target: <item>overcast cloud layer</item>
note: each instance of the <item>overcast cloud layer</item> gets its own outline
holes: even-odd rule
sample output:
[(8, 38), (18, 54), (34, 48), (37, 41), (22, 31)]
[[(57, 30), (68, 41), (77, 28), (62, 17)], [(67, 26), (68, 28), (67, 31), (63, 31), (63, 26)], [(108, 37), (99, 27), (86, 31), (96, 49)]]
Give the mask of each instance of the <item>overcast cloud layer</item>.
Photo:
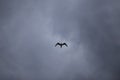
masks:
[[(0, 80), (120, 80), (120, 23), (120, 0), (0, 0)], [(57, 42), (66, 42), (68, 45), (68, 47), (59, 48), (54, 46)]]

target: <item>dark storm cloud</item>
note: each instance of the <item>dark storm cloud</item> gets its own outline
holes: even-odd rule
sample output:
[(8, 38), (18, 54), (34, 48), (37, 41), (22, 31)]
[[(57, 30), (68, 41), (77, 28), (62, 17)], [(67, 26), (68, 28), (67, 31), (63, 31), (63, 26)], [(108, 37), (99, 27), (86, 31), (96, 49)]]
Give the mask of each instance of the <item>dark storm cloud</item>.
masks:
[[(0, 80), (81, 80), (79, 79), (86, 80), (120, 80), (119, 76), (120, 70), (119, 71), (120, 63), (119, 59), (120, 55), (120, 34), (119, 30), (120, 30), (119, 24), (120, 24), (119, 16), (120, 10), (119, 1), (115, 0), (90, 0), (92, 1), (86, 0), (9, 0), (1, 0), (0, 3), (0, 61)], [(64, 41), (68, 43), (69, 47), (67, 48), (65, 47), (61, 49), (58, 47), (54, 47), (54, 44), (58, 41)]]
[[(82, 27), (80, 27), (81, 38), (84, 43), (89, 45), (89, 49), (92, 50), (92, 54), (96, 55), (95, 57), (99, 59), (102, 62), (100, 63), (96, 63), (95, 65), (101, 64), (102, 65), (97, 67), (99, 67), (97, 76), (100, 76), (100, 80), (105, 78), (109, 80), (113, 80), (114, 79), (119, 80), (119, 76), (115, 76), (117, 75), (115, 74), (119, 72), (119, 70), (118, 66), (120, 66), (119, 62), (120, 52), (119, 47), (120, 49), (119, 38), (120, 35), (119, 30), (120, 30), (119, 23), (119, 5), (119, 1), (96, 1), (94, 2), (90, 2), (89, 6), (85, 8), (86, 15), (85, 13), (84, 16), (81, 21), (83, 22), (82, 25)], [(99, 80), (98, 78), (97, 80)]]

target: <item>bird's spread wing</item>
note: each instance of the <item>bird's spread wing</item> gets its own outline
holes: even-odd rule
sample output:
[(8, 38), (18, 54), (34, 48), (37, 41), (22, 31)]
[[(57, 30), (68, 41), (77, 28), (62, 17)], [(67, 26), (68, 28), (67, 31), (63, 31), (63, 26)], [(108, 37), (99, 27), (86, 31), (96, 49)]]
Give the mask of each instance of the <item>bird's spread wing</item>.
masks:
[(69, 46), (65, 43), (62, 44), (65, 45), (67, 47)]
[(55, 46), (56, 47), (58, 45), (60, 45), (60, 43), (56, 43)]

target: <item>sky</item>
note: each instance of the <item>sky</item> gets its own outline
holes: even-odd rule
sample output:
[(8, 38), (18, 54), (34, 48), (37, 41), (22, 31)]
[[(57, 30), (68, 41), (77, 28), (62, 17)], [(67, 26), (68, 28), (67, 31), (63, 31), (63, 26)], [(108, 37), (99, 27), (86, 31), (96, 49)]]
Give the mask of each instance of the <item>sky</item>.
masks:
[[(0, 0), (0, 80), (120, 80), (120, 26), (120, 0)], [(56, 42), (64, 42), (68, 44), (68, 47), (59, 48), (59, 46), (55, 47)]]

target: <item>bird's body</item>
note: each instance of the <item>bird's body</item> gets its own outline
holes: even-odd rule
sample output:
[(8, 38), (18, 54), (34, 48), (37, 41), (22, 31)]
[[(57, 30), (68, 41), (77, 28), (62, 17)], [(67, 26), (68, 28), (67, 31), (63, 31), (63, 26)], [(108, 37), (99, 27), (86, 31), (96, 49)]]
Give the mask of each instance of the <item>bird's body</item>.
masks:
[(55, 48), (58, 44), (62, 49), (62, 45), (63, 47), (65, 45), (67, 47), (69, 46), (65, 43), (56, 43)]

